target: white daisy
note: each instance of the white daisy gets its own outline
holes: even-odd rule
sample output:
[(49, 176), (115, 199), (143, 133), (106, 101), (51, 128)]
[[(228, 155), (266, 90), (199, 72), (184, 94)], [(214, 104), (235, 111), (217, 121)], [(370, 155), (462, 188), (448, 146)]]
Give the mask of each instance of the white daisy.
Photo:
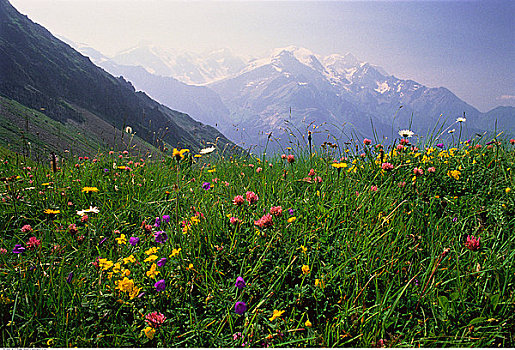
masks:
[(466, 121), (466, 118), (462, 117), (458, 117), (456, 120), (456, 122), (457, 122), (461, 123)]
[(91, 205), (89, 209), (85, 209), (80, 211), (77, 211), (77, 215), (81, 216), (81, 217), (88, 213), (99, 213), (99, 209), (97, 207), (93, 207)]
[(401, 137), (408, 138), (413, 136), (414, 134), (414, 132), (410, 130), (406, 129), (402, 129), (404, 130), (400, 130), (398, 133)]
[(127, 133), (132, 134), (132, 130), (133, 131), (131, 127), (130, 126), (126, 126), (125, 131)]
[(448, 133), (451, 134), (455, 132), (457, 130), (453, 129), (451, 130), (449, 130)]

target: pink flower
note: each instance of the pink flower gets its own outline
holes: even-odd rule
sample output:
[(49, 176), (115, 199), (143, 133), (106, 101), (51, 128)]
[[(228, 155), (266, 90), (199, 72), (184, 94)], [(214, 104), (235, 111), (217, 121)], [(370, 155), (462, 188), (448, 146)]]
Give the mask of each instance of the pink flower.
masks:
[(256, 170), (256, 173), (260, 173), (263, 169), (260, 167), (259, 166)]
[(258, 197), (255, 193), (251, 191), (247, 191), (246, 194), (246, 200), (250, 203), (248, 204), (253, 204), (257, 202), (259, 198)]
[(7, 253), (7, 249), (3, 248), (0, 248), (0, 254), (6, 254)]
[(383, 170), (388, 171), (393, 170), (394, 167), (393, 166), (391, 163), (385, 162), (384, 164), (383, 162), (381, 166)]
[(156, 328), (160, 327), (164, 322), (166, 319), (166, 317), (161, 313), (156, 312), (152, 312), (145, 316), (145, 322), (147, 322), (151, 327)]
[(370, 145), (372, 141), (369, 139), (365, 138), (363, 141), (363, 144), (366, 145)]
[(263, 217), (258, 220), (254, 222), (255, 225), (260, 227), (261, 228), (271, 227), (273, 224), (272, 219), (272, 215), (269, 214), (265, 214)]
[(248, 166), (251, 168), (255, 167), (254, 166), (254, 164), (249, 164)]
[(281, 206), (274, 206), (276, 207), (271, 207), (270, 212), (270, 214), (275, 216), (277, 217), (281, 217), (282, 215), (282, 210), (283, 210)]
[(241, 220), (235, 217), (231, 217), (230, 219), (230, 223), (233, 225), (236, 225), (242, 222)]
[(420, 149), (419, 148), (415, 146), (412, 146), (411, 149), (411, 151), (416, 152)]
[(285, 160), (287, 157), (285, 154), (282, 154), (281, 157), (281, 159)]
[(26, 244), (29, 249), (36, 249), (41, 245), (41, 241), (39, 240), (35, 237), (30, 237), (28, 242)]
[(404, 150), (404, 146), (401, 144), (400, 144), (396, 146), (396, 148), (399, 152), (400, 151)]
[(308, 176), (314, 176), (315, 174), (315, 170), (314, 169), (310, 169), (310, 172), (309, 170)]
[(239, 195), (236, 195), (233, 200), (233, 204), (236, 205), (242, 205), (244, 203), (244, 199), (243, 196)]
[(87, 214), (83, 215), (81, 218), (81, 222), (83, 223), (87, 222), (89, 218)]
[(290, 163), (291, 164), (295, 162), (295, 158), (294, 155), (291, 154), (287, 156), (287, 160), (289, 164)]
[(434, 173), (436, 170), (436, 168), (434, 167), (430, 167), (427, 169), (428, 173)]
[(409, 144), (409, 140), (403, 138), (403, 139), (400, 140), (400, 145), (405, 145)]
[(510, 141), (509, 141), (511, 145), (515, 145), (515, 139), (510, 139)]
[(378, 187), (374, 185), (373, 184), (370, 188), (370, 190), (374, 192), (378, 191)]
[(416, 176), (419, 175), (423, 175), (423, 170), (419, 168), (415, 168), (414, 167), (413, 172)]
[(21, 229), (22, 232), (25, 233), (32, 232), (32, 230), (33, 230), (31, 226), (27, 224), (28, 225), (24, 225)]
[(469, 249), (473, 251), (477, 251), (480, 247), (480, 237), (476, 238), (473, 236), (468, 235), (465, 244), (465, 246)]
[(78, 228), (77, 230), (76, 224), (70, 224), (68, 228), (68, 232), (72, 235), (74, 235), (78, 233)]
[(398, 183), (398, 187), (402, 188), (405, 187), (406, 183), (405, 181), (402, 181)]

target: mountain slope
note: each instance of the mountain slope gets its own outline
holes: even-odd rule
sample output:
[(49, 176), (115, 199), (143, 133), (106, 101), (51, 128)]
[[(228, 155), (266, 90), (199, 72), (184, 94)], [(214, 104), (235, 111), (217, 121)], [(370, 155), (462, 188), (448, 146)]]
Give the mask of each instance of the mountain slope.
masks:
[(89, 112), (119, 129), (129, 125), (142, 138), (159, 146), (165, 143), (178, 147), (202, 148), (205, 142), (214, 142), (217, 138), (220, 145), (233, 144), (215, 129), (195, 121), (185, 114), (171, 110), (150, 99), (146, 94), (136, 92), (132, 85), (123, 79), (114, 77), (95, 65), (87, 58), (56, 38), (44, 28), (34, 23), (14, 9), (7, 0), (0, 0), (0, 95), (19, 102), (31, 108), (44, 110), (45, 114), (53, 119), (64, 123), (68, 120), (82, 123)]

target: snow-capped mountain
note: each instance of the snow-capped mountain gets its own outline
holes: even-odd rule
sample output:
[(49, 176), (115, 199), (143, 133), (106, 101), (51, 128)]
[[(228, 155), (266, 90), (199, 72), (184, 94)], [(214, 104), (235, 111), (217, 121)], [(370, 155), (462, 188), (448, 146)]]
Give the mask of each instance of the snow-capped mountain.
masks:
[(321, 56), (307, 49), (293, 46), (275, 49), (266, 57), (245, 61), (225, 49), (202, 55), (155, 48), (147, 45), (123, 52), (110, 59), (88, 48), (78, 48), (85, 54), (90, 56), (94, 62), (115, 75), (122, 75), (140, 89), (164, 104), (187, 113), (202, 122), (215, 126), (231, 139), (244, 146), (255, 144), (264, 146), (271, 131), (274, 139), (278, 139), (277, 147), (284, 147), (293, 133), (301, 137), (311, 130), (317, 144), (327, 139), (349, 138), (355, 135), (371, 137), (373, 128), (379, 136), (396, 136), (396, 130), (410, 128), (422, 136), (430, 133), (434, 127), (446, 119), (448, 125), (465, 113), (468, 122), (464, 124), (464, 133), (471, 134), (493, 129), (497, 117), (497, 129), (503, 129), (515, 134), (515, 108), (509, 107), (482, 113), (456, 96), (446, 88), (429, 88), (411, 80), (403, 80), (389, 74), (381, 67), (359, 60), (351, 54)]

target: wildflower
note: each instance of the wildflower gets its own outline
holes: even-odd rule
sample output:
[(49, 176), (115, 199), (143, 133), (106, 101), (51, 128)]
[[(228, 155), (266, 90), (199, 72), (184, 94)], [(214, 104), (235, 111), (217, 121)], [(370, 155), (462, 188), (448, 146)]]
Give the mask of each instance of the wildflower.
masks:
[(230, 219), (230, 223), (233, 225), (236, 225), (242, 222), (241, 220), (235, 217), (231, 217)]
[(161, 313), (156, 312), (152, 312), (145, 316), (145, 322), (146, 322), (151, 326), (154, 328), (158, 328), (163, 324), (166, 319), (166, 317)]
[(366, 145), (370, 145), (372, 141), (369, 139), (365, 138), (363, 141), (363, 144)]
[(99, 213), (99, 209), (97, 207), (93, 207), (91, 205), (88, 209), (80, 210), (82, 211), (77, 211), (77, 215), (82, 216), (83, 216), (88, 213)]
[(235, 305), (235, 313), (239, 315), (243, 315), (246, 312), (247, 308), (246, 304), (244, 302), (240, 301), (237, 301)]
[(115, 239), (119, 245), (123, 245), (127, 244), (126, 234), (125, 236), (125, 234), (121, 234), (120, 237)]
[(477, 251), (480, 247), (480, 237), (476, 238), (473, 236), (468, 235), (465, 244), (465, 246), (469, 249), (473, 251)]
[(149, 255), (146, 259), (145, 257), (144, 262), (152, 262), (158, 259), (158, 256), (153, 254), (151, 255)]
[(441, 148), (445, 147), (444, 146), (444, 144), (443, 143), (440, 143), (436, 144), (436, 147)]
[(290, 215), (293, 215), (294, 213), (294, 209), (290, 208), (289, 207), (288, 211)]
[(59, 214), (60, 212), (60, 210), (45, 209), (44, 212), (46, 214), (52, 215), (55, 214)]
[(451, 130), (450, 131), (449, 129), (448, 134), (452, 134), (457, 130), (453, 129)]
[[(403, 138), (403, 139), (400, 140), (399, 143), (400, 141), (400, 146), (408, 145), (409, 144), (409, 140)], [(401, 149), (404, 149), (404, 147), (401, 147)]]
[(394, 167), (393, 166), (391, 163), (385, 162), (384, 164), (383, 162), (381, 166), (383, 170), (388, 171), (393, 170)]
[(21, 228), (21, 231), (24, 233), (28, 233), (33, 231), (32, 227), (30, 226), (32, 225), (27, 225), (29, 224), (25, 225)]
[(158, 292), (164, 291), (166, 288), (166, 284), (164, 279), (157, 281), (154, 285), (154, 286)]
[(199, 154), (203, 155), (212, 153), (215, 149), (215, 147), (211, 146), (213, 147), (205, 148), (199, 151)]
[(295, 158), (294, 155), (291, 154), (287, 156), (287, 160), (289, 164), (290, 163), (291, 164), (295, 162)]
[(83, 215), (81, 218), (81, 222), (83, 223), (87, 222), (89, 218), (88, 215)]
[(133, 245), (131, 246), (136, 246), (139, 242), (140, 238), (139, 240), (139, 237), (133, 237), (135, 236), (129, 238), (129, 244)]
[(315, 279), (315, 287), (317, 287), (324, 288), (325, 286), (325, 284), (323, 280), (321, 279)]
[(74, 273), (72, 272), (71, 271), (66, 279), (66, 281), (69, 285), (72, 281), (72, 280)]
[(286, 221), (289, 223), (291, 223), (295, 221), (296, 219), (296, 217), (291, 217)]
[(414, 132), (410, 130), (406, 129), (402, 129), (404, 130), (400, 130), (398, 133), (401, 137), (406, 138), (412, 137), (414, 134)]
[(347, 168), (347, 164), (342, 162), (339, 163), (332, 163), (331, 166), (339, 170), (343, 168)]
[(423, 170), (419, 168), (415, 168), (414, 167), (413, 172), (415, 176), (419, 175), (423, 175)]
[(400, 151), (404, 150), (405, 147), (401, 144), (400, 144), (396, 146), (396, 148), (399, 152)]
[(510, 139), (509, 143), (512, 145), (515, 145), (515, 139)]
[(0, 254), (2, 254), (2, 255), (7, 253), (7, 249), (3, 248), (0, 248)]
[(156, 217), (155, 220), (154, 227), (158, 228), (159, 226), (160, 228), (161, 223), (161, 219), (160, 217)]
[(16, 254), (20, 254), (24, 252), (27, 249), (20, 244), (16, 244), (13, 249), (12, 252)]
[(461, 123), (466, 121), (466, 118), (464, 117), (459, 117), (456, 119), (456, 123), (457, 122)]
[(241, 205), (244, 203), (244, 199), (243, 196), (239, 195), (238, 195), (234, 197), (233, 202), (234, 205)]
[(93, 192), (97, 192), (99, 191), (97, 187), (83, 187), (82, 190), (82, 192), (89, 193)]
[(307, 327), (312, 327), (312, 323), (308, 320), (306, 320), (305, 325)]
[(256, 173), (258, 173), (262, 172), (263, 169), (260, 167), (259, 166), (256, 170)]
[(68, 227), (68, 232), (72, 235), (74, 235), (78, 233), (78, 230), (76, 224), (70, 224)]
[(237, 340), (239, 337), (243, 337), (241, 332), (235, 332), (237, 333), (233, 334), (233, 340)]
[(509, 187), (508, 186), (505, 190), (506, 195), (507, 194), (511, 192), (511, 188)]
[(160, 267), (164, 266), (166, 264), (167, 260), (166, 258), (162, 258), (157, 262), (157, 266)]
[(178, 160), (184, 158), (184, 153), (189, 152), (189, 149), (186, 149), (178, 150), (175, 148), (174, 147), (172, 155)]
[(161, 248), (157, 247), (152, 247), (145, 251), (146, 256), (147, 255), (151, 255), (157, 253), (157, 251)]
[(278, 310), (274, 310), (273, 313), (272, 317), (268, 319), (271, 321), (272, 321), (281, 316), (283, 316), (281, 315), (285, 312), (284, 310), (280, 311)]
[(271, 214), (277, 217), (281, 217), (282, 215), (282, 207), (280, 206), (274, 206), (276, 207), (271, 207), (270, 211), (270, 215)]
[(308, 176), (314, 176), (315, 174), (315, 170), (314, 169), (310, 169), (310, 172), (309, 170)]
[(154, 234), (154, 238), (156, 243), (160, 243), (163, 244), (167, 241), (168, 237), (166, 233), (163, 231), (159, 231), (155, 233)]
[(98, 259), (98, 265), (103, 271), (107, 270), (113, 266), (113, 262), (103, 258), (99, 258), (101, 259)]
[(449, 170), (447, 173), (448, 176), (454, 178), (455, 180), (459, 180), (459, 178), (461, 174), (461, 172), (457, 170)]
[(378, 191), (378, 187), (376, 185), (372, 185), (370, 188), (371, 191), (374, 192)]
[(239, 277), (237, 277), (235, 284), (236, 287), (241, 290), (242, 289), (244, 288), (246, 284), (244, 280), (240, 275)]
[(281, 157), (282, 160), (284, 160), (288, 157), (284, 154), (282, 154)]
[(125, 131), (126, 133), (131, 134), (132, 134), (132, 130), (133, 131), (131, 127), (130, 126), (126, 126)]
[(165, 223), (169, 223), (170, 221), (170, 216), (168, 215), (163, 215), (162, 219)]
[(123, 258), (123, 263), (125, 264), (132, 263), (136, 262), (134, 255), (131, 254), (129, 257), (125, 258)]
[(171, 255), (169, 256), (170, 258), (174, 257), (179, 254), (182, 249), (183, 248), (175, 249), (175, 247), (172, 251)]
[(309, 266), (308, 265), (304, 265), (303, 264), (302, 269), (303, 274), (307, 274), (305, 275), (309, 274), (310, 270)]
[(39, 240), (35, 237), (30, 237), (28, 242), (26, 244), (29, 249), (37, 249), (41, 244), (41, 240)]
[(209, 190), (211, 188), (211, 184), (209, 182), (205, 182), (202, 184), (202, 188), (205, 190)]
[(257, 195), (253, 192), (251, 191), (247, 191), (246, 194), (246, 199), (249, 204), (253, 204), (257, 202), (259, 199)]
[(254, 222), (255, 225), (260, 227), (261, 228), (271, 227), (273, 224), (272, 220), (272, 216), (269, 214), (265, 214), (263, 217), (258, 220)]
[(157, 265), (154, 262), (151, 266), (150, 270), (146, 272), (147, 277), (149, 277), (155, 279), (155, 278), (160, 272), (156, 270)]
[(305, 246), (301, 245), (300, 248), (302, 252), (302, 253), (306, 254), (307, 252), (307, 248)]
[(430, 167), (427, 169), (428, 173), (434, 173), (436, 170), (436, 168), (434, 167)]
[(152, 340), (156, 331), (154, 328), (150, 327), (146, 327), (144, 330), (144, 332), (147, 338)]

